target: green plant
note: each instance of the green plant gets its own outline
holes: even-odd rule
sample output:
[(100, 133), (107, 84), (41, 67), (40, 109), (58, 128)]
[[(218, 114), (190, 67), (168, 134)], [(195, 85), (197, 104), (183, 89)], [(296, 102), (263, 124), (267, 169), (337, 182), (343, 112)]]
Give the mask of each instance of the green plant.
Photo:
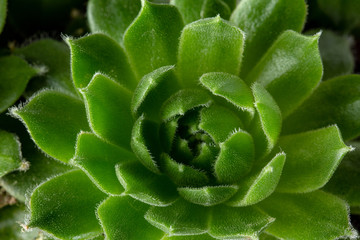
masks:
[(103, 239), (105, 234), (107, 239), (256, 239), (264, 232), (263, 237), (287, 239), (332, 239), (358, 236), (349, 221), (347, 203), (339, 198), (320, 189), (327, 183), (345, 154), (352, 149), (343, 143), (360, 135), (359, 110), (360, 76), (352, 75), (337, 78), (321, 83), (322, 65), (317, 44), (320, 34), (305, 36), (300, 34), (305, 21), (306, 9), (304, 0), (288, 1), (243, 0), (236, 6), (236, 0), (218, 1), (173, 0), (170, 4), (155, 4), (144, 0), (140, 10), (140, 1), (106, 1), (94, 0), (89, 2), (89, 23), (93, 32), (99, 32), (78, 39), (66, 38), (71, 50), (72, 77), (76, 91), (43, 90), (32, 97), (26, 105), (11, 109), (11, 114), (23, 121), (35, 143), (48, 155), (71, 166), (71, 169), (39, 185), (33, 192), (29, 201), (30, 215), (26, 226), (39, 228), (60, 239)]

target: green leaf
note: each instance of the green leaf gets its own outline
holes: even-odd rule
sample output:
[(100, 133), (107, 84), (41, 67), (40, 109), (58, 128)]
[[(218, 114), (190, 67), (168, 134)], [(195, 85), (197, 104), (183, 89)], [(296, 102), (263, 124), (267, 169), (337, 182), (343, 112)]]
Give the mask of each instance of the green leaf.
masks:
[(203, 90), (195, 89), (184, 89), (177, 92), (168, 98), (163, 104), (160, 111), (161, 118), (163, 121), (167, 121), (177, 116), (183, 116), (186, 112), (198, 107), (202, 107), (210, 105), (212, 100), (208, 93)]
[(180, 199), (168, 207), (151, 207), (146, 214), (145, 218), (149, 223), (165, 232), (166, 233), (171, 236), (174, 235), (195, 235), (205, 233), (207, 230), (208, 208), (193, 204)]
[(142, 78), (134, 92), (134, 94), (132, 98), (131, 107), (132, 112), (135, 117), (139, 117), (141, 114), (145, 114), (147, 118), (155, 120), (159, 120), (160, 115), (159, 110), (162, 103), (179, 89), (178, 81), (174, 73), (174, 66), (164, 66), (146, 75)]
[(106, 193), (116, 195), (121, 194), (124, 190), (118, 180), (115, 170), (115, 165), (122, 162), (133, 161), (137, 161), (137, 160), (133, 153), (124, 149), (108, 143), (100, 139), (95, 135), (91, 133), (85, 133), (83, 132), (78, 135), (75, 155), (71, 162), (74, 165), (82, 169), (99, 188)]
[(323, 189), (328, 192), (332, 193), (346, 200), (348, 204), (352, 207), (356, 206), (360, 208), (360, 188), (359, 184), (360, 180), (360, 142), (350, 142), (349, 144), (356, 149), (347, 154), (344, 158), (335, 172), (333, 176)]
[(89, 129), (86, 117), (84, 105), (81, 101), (66, 94), (50, 90), (41, 92), (31, 99), (29, 103), (23, 107), (19, 108), (13, 108), (11, 112), (12, 115), (22, 120), (28, 129), (31, 136), (37, 145), (46, 153), (55, 158), (64, 162), (68, 162), (73, 157), (75, 150), (76, 136), (81, 130), (85, 131)]
[(360, 135), (360, 121), (359, 123), (360, 113), (358, 110), (360, 106), (360, 75), (349, 75), (332, 79), (322, 83), (320, 85), (308, 99), (301, 105), (299, 109), (284, 120), (283, 134), (290, 134), (310, 130), (335, 124), (340, 128), (342, 135), (345, 140), (353, 139)]
[(7, 0), (0, 0), (0, 33), (1, 33), (5, 24), (6, 17), (7, 13)]
[(116, 40), (119, 44), (123, 44), (123, 36), (125, 31), (135, 18), (137, 15), (141, 7), (141, 1), (139, 0), (101, 0), (90, 0), (87, 6), (87, 16), (90, 28), (92, 33), (99, 32), (106, 34)]
[(130, 105), (132, 94), (126, 89), (117, 83), (102, 74), (95, 74), (93, 78), (87, 87), (80, 90), (84, 97), (89, 123), (92, 130), (99, 136), (119, 146), (130, 149), (130, 144), (131, 132), (134, 121), (130, 109)]
[(280, 179), (286, 157), (285, 153), (281, 152), (276, 155), (268, 164), (259, 171), (257, 171), (249, 176), (239, 183), (239, 189), (235, 195), (226, 203), (229, 205), (239, 207), (251, 205), (255, 204), (261, 201), (271, 195), (274, 191)]
[(184, 188), (178, 188), (178, 191), (181, 196), (186, 200), (195, 204), (206, 206), (211, 206), (219, 204), (226, 201), (234, 195), (238, 189), (237, 186), (205, 186), (207, 187), (195, 188), (186, 187)]
[(262, 211), (254, 207), (231, 207), (223, 205), (214, 206), (211, 212), (211, 216), (209, 222), (209, 229), (208, 233), (213, 237), (219, 239), (258, 239), (258, 236), (263, 229), (264, 229), (275, 220)]
[(268, 153), (272, 150), (275, 145), (277, 141), (281, 131), (282, 121), (282, 117), (281, 112), (276, 102), (265, 88), (259, 84), (256, 83), (252, 85), (252, 89), (254, 96), (255, 101), (254, 103), (257, 113), (251, 127), (250, 128), (250, 132), (254, 139), (255, 146), (256, 152), (256, 158), (259, 158)]
[(175, 139), (178, 126), (178, 123), (179, 117), (175, 117), (175, 118), (169, 121), (161, 123), (159, 132), (161, 144), (164, 151), (168, 153), (172, 148), (173, 143)]
[(283, 33), (274, 43), (271, 47), (248, 75), (245, 81), (249, 83), (257, 82), (263, 85), (273, 97), (279, 106), (284, 118), (294, 111), (306, 98), (310, 96), (319, 83), (321, 79), (323, 71), (321, 59), (318, 48), (319, 33), (313, 36), (304, 36), (293, 31), (289, 30)]
[(202, 234), (200, 235), (192, 235), (176, 236), (166, 236), (161, 239), (163, 240), (213, 240), (215, 239), (206, 234)]
[(250, 172), (253, 165), (255, 154), (254, 142), (250, 134), (244, 131), (239, 130), (235, 132), (228, 137), (223, 143), (220, 143), (220, 152), (216, 160), (214, 167), (215, 171), (214, 173), (218, 181), (222, 183), (236, 183), (245, 175)]
[(5, 57), (0, 57), (0, 97), (1, 95), (0, 102), (0, 113), (4, 111), (17, 101), (18, 99), (23, 93), (30, 79), (37, 74), (35, 69), (29, 66), (27, 62), (18, 57), (14, 56), (9, 56)]
[(179, 45), (177, 71), (180, 79), (186, 87), (193, 87), (198, 85), (198, 80), (204, 73), (211, 72), (223, 72), (238, 75), (240, 68), (243, 50), (244, 34), (240, 29), (229, 24), (218, 16), (214, 18), (200, 20), (185, 26), (182, 32)]
[(164, 233), (151, 225), (144, 219), (144, 215), (148, 207), (147, 205), (137, 201), (127, 196), (123, 196), (119, 197), (110, 197), (103, 202), (102, 202), (97, 211), (99, 216), (100, 221), (106, 235), (106, 239), (113, 240), (125, 239), (127, 240), (150, 239), (161, 239)]
[(260, 238), (258, 239), (263, 240), (278, 240), (278, 238), (269, 234), (265, 232), (263, 232), (260, 236)]
[(87, 176), (79, 170), (75, 170), (56, 177), (42, 184), (36, 188), (31, 197), (30, 207), (31, 211), (31, 217), (29, 227), (38, 227), (46, 231), (59, 238), (72, 239), (86, 239), (92, 236), (96, 236), (102, 231), (95, 214), (95, 206), (105, 199), (105, 194), (96, 188)]
[(111, 38), (103, 34), (93, 34), (77, 39), (72, 39), (70, 38), (66, 39), (71, 49), (71, 61), (72, 77), (76, 88), (82, 88), (86, 87), (93, 77), (95, 73), (100, 72), (113, 79), (129, 90), (133, 90), (136, 86), (137, 82), (131, 68), (124, 50)]
[[(70, 57), (70, 51), (68, 46), (61, 42), (56, 41), (51, 39), (43, 39), (34, 42), (24, 47), (13, 50), (15, 54), (21, 56), (31, 63), (44, 71), (42, 78), (45, 78), (45, 81), (40, 78), (33, 79), (30, 83), (30, 87), (34, 88), (36, 89), (32, 89), (34, 92), (43, 87), (48, 87), (65, 91), (77, 96), (71, 77), (69, 61)], [(41, 85), (40, 81), (44, 81), (43, 85)]]
[(270, 234), (283, 239), (292, 239), (296, 240), (311, 239), (317, 239), (322, 240), (335, 239), (355, 236), (355, 232), (352, 228), (349, 221), (347, 204), (342, 200), (332, 195), (319, 191), (303, 194), (284, 194), (276, 193), (260, 203), (261, 208), (267, 212), (272, 216), (276, 218), (276, 220), (267, 230)]
[(138, 16), (125, 32), (124, 39), (124, 44), (130, 60), (131, 64), (135, 71), (138, 79), (145, 75), (162, 66), (171, 65), (176, 63), (177, 44), (180, 33), (183, 27), (183, 22), (181, 16), (176, 7), (166, 4), (156, 4), (146, 0), (142, 0), (142, 8)]
[(344, 156), (344, 155), (352, 149), (345, 145), (341, 137), (341, 134), (337, 126), (331, 126), (329, 127), (307, 132), (281, 137), (279, 140), (279, 146), (286, 154), (287, 158), (279, 184), (276, 191), (294, 193), (300, 193), (313, 191), (322, 187), (328, 182)]
[[(2, 177), (8, 173), (18, 169), (21, 168), (22, 162), (23, 161), (21, 151), (21, 145), (19, 140), (17, 136), (14, 134), (1, 130), (0, 131), (0, 177)], [(25, 170), (27, 169), (22, 169)]]
[(158, 175), (151, 172), (147, 169), (137, 162), (128, 162), (126, 163), (121, 163), (116, 166), (116, 173), (119, 180), (125, 189), (125, 193), (138, 200), (147, 204), (158, 206), (166, 206), (170, 204), (175, 201), (178, 196), (176, 190), (176, 186), (171, 183), (168, 178), (162, 175)]
[(241, 76), (245, 77), (256, 64), (282, 32), (289, 29), (299, 32), (301, 31), (305, 23), (306, 13), (306, 5), (304, 0), (294, 0), (290, 2), (286, 0), (242, 0), (238, 5), (229, 20), (245, 32), (246, 36), (243, 65), (241, 71)]

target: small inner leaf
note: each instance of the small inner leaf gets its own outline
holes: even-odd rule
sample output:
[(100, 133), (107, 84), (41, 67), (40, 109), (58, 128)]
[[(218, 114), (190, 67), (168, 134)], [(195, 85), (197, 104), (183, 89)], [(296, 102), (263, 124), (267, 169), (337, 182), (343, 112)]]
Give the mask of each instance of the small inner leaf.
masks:
[(21, 145), (17, 136), (14, 134), (1, 130), (0, 131), (0, 178), (12, 171), (16, 170), (20, 168), (22, 162)]

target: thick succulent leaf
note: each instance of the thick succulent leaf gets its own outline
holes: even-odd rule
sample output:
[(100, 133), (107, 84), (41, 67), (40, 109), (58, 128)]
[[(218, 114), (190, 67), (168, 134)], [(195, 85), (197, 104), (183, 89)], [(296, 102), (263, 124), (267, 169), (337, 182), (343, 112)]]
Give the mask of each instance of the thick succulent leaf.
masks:
[(337, 239), (341, 237), (354, 237), (355, 233), (350, 224), (348, 216), (348, 208), (346, 203), (342, 200), (332, 195), (319, 191), (315, 191), (315, 192), (303, 194), (284, 194), (276, 193), (260, 203), (261, 208), (263, 209), (272, 216), (276, 218), (276, 220), (267, 230), (270, 234), (283, 239), (292, 239), (296, 240), (311, 239), (327, 240), (332, 239)]
[(97, 210), (98, 215), (102, 226), (106, 235), (106, 239), (111, 240), (115, 240), (124, 239), (128, 240), (149, 239), (160, 239), (164, 234), (162, 231), (156, 228), (151, 225), (144, 219), (144, 215), (148, 208), (148, 205), (142, 203), (135, 200), (128, 196), (120, 196), (118, 197), (110, 197), (100, 204)]
[(192, 151), (189, 146), (189, 141), (185, 140), (181, 138), (176, 138), (172, 145), (172, 148), (170, 153), (173, 158), (178, 160), (180, 162), (184, 163), (188, 163), (193, 159), (193, 155)]
[(195, 204), (206, 206), (211, 206), (219, 204), (226, 201), (227, 200), (235, 194), (237, 190), (237, 186), (206, 186), (208, 187), (194, 188), (188, 187), (182, 188), (178, 188), (178, 191), (181, 196), (186, 200)]
[(76, 137), (80, 130), (86, 131), (89, 129), (87, 120), (86, 119), (85, 108), (82, 102), (78, 99), (57, 91), (48, 90), (41, 92), (31, 99), (24, 107), (18, 108), (13, 108), (11, 112), (13, 116), (20, 118), (25, 124), (30, 134), (37, 145), (46, 153), (55, 158), (64, 162), (68, 162), (73, 157), (75, 150)]
[(129, 161), (137, 161), (137, 160), (133, 153), (124, 149), (108, 143), (100, 139), (95, 134), (82, 132), (78, 135), (75, 155), (71, 162), (74, 165), (82, 169), (99, 188), (106, 193), (116, 195), (121, 194), (124, 190), (117, 178), (115, 170), (116, 164)]
[(175, 75), (174, 70), (174, 66), (164, 66), (146, 75), (142, 78), (134, 92), (132, 99), (131, 105), (131, 109), (133, 114), (136, 118), (143, 114), (148, 118), (155, 120), (159, 120), (160, 115), (159, 110), (162, 103), (179, 89), (178, 81)]
[[(75, 94), (75, 89), (71, 78), (70, 65), (69, 66), (70, 52), (69, 48), (66, 44), (50, 39), (41, 39), (43, 40), (36, 41), (32, 43), (27, 46), (13, 50), (15, 54), (24, 57), (28, 61), (44, 71), (42, 78), (37, 78), (31, 81), (27, 90), (28, 94), (30, 95), (37, 90), (42, 87), (48, 87), (65, 91), (69, 92), (71, 94)], [(29, 93), (29, 87), (31, 88)]]
[(244, 35), (240, 29), (231, 25), (218, 16), (214, 18), (200, 20), (187, 25), (182, 32), (179, 45), (177, 71), (180, 78), (186, 87), (193, 87), (198, 85), (198, 80), (204, 73), (211, 72), (223, 72), (238, 75), (240, 68), (242, 58)]
[(130, 140), (132, 128), (134, 121), (130, 110), (131, 94), (128, 90), (109, 78), (101, 74), (95, 74), (93, 78), (87, 87), (80, 90), (84, 97), (88, 118), (90, 126), (94, 133), (111, 142), (125, 148), (130, 149)]
[(124, 43), (123, 42), (123, 36), (126, 29), (130, 25), (137, 15), (141, 7), (141, 1), (139, 0), (90, 0), (87, 6), (87, 17), (91, 31), (94, 33), (99, 32), (103, 33), (111, 37), (115, 40), (120, 44)]
[(254, 142), (250, 134), (244, 131), (237, 131), (232, 134), (222, 143), (220, 143), (220, 152), (216, 160), (214, 167), (215, 171), (214, 173), (218, 181), (222, 183), (235, 183), (239, 181), (243, 176), (250, 172), (253, 165), (255, 154)]
[(206, 173), (200, 170), (194, 168), (190, 166), (177, 162), (168, 155), (166, 154), (162, 154), (161, 159), (163, 170), (168, 176), (176, 185), (181, 186), (187, 187), (189, 186), (194, 187), (198, 187), (206, 185), (209, 181), (209, 179)]
[(124, 39), (124, 44), (130, 60), (131, 64), (134, 69), (138, 79), (158, 68), (163, 66), (175, 64), (176, 62), (177, 45), (180, 34), (183, 27), (183, 21), (181, 16), (176, 7), (166, 4), (156, 4), (146, 0), (142, 0), (142, 8), (138, 16), (125, 32)]
[(0, 0), (0, 33), (1, 33), (5, 24), (5, 21), (7, 13), (7, 0)]
[(160, 229), (169, 235), (195, 235), (205, 233), (207, 230), (208, 212), (208, 208), (190, 203), (181, 199), (180, 199), (168, 207), (152, 207), (146, 212), (145, 219), (151, 224)]
[[(1, 130), (0, 131), (0, 178), (7, 174), (8, 173), (18, 169), (21, 167), (22, 162), (21, 145), (19, 140), (17, 136), (14, 134)], [(25, 170), (27, 169), (22, 169)]]
[(127, 162), (125, 163), (121, 163), (116, 166), (116, 173), (120, 182), (125, 190), (125, 194), (129, 195), (134, 198), (147, 204), (158, 206), (166, 206), (170, 204), (175, 201), (178, 196), (176, 190), (176, 186), (170, 182), (166, 176), (160, 175), (155, 174), (144, 167), (138, 162)]
[(31, 213), (31, 217), (29, 227), (38, 227), (46, 231), (59, 238), (68, 239), (85, 239), (92, 236), (96, 236), (102, 231), (95, 214), (95, 206), (104, 200), (106, 195), (99, 190), (81, 170), (75, 170), (56, 177), (42, 184), (36, 188), (31, 197), (30, 205)]
[(332, 193), (346, 200), (351, 207), (360, 207), (360, 160), (360, 142), (349, 142), (350, 145), (355, 148), (355, 150), (347, 154), (344, 158), (335, 172), (333, 176), (323, 189), (328, 192)]
[(200, 83), (213, 94), (221, 97), (232, 104), (236, 107), (242, 110), (246, 111), (253, 117), (255, 112), (253, 104), (254, 100), (253, 101), (253, 96), (251, 90), (244, 81), (237, 76), (225, 73), (207, 73), (202, 75), (200, 79)]
[(319, 33), (313, 36), (304, 36), (293, 31), (289, 30), (283, 33), (275, 42), (249, 74), (245, 80), (249, 83), (257, 82), (263, 85), (273, 97), (279, 106), (284, 118), (292, 112), (310, 95), (319, 83), (321, 79), (323, 71), (321, 59), (318, 48)]
[(200, 121), (199, 128), (203, 130), (209, 134), (216, 143), (220, 143), (226, 141), (233, 132), (242, 128), (243, 128), (243, 124), (239, 117), (235, 113), (228, 109), (219, 105), (214, 104), (207, 108), (203, 108), (200, 112)]
[(256, 159), (270, 152), (273, 148), (277, 141), (281, 131), (282, 121), (282, 116), (279, 107), (275, 101), (269, 93), (264, 87), (257, 83), (252, 86), (255, 102), (254, 103), (257, 113), (250, 130), (254, 139), (255, 146), (256, 152)]
[(161, 144), (164, 151), (168, 153), (172, 148), (172, 146), (176, 136), (178, 125), (178, 123), (179, 117), (176, 117), (170, 121), (164, 122), (161, 124), (159, 132)]
[(213, 237), (219, 239), (258, 239), (258, 236), (262, 230), (272, 223), (275, 219), (269, 216), (265, 213), (257, 208), (253, 207), (232, 207), (224, 205), (220, 205), (213, 207), (209, 221), (209, 229), (208, 233)]
[(280, 179), (283, 168), (285, 161), (286, 156), (283, 152), (277, 154), (268, 164), (259, 171), (252, 174), (243, 181), (239, 182), (239, 189), (235, 195), (226, 203), (229, 205), (239, 207), (251, 205), (255, 204), (266, 198), (273, 193)]
[(136, 87), (137, 82), (133, 73), (125, 52), (116, 41), (103, 34), (93, 34), (77, 39), (66, 39), (71, 49), (71, 61), (72, 77), (76, 88), (82, 88), (86, 87), (93, 77), (95, 73), (100, 72), (113, 79), (127, 89), (132, 90)]
[(301, 132), (327, 126), (333, 124), (337, 124), (341, 131), (342, 135), (345, 140), (353, 139), (360, 135), (360, 112), (357, 110), (360, 106), (360, 75), (349, 75), (332, 79), (322, 83), (320, 85), (308, 99), (301, 105), (299, 109), (284, 120), (283, 134), (288, 134)]
[(304, 0), (292, 0), (291, 3), (286, 0), (242, 0), (232, 14), (230, 21), (244, 31), (246, 35), (246, 39), (245, 43), (246, 47), (244, 51), (244, 62), (241, 71), (241, 76), (245, 77), (256, 64), (282, 32), (289, 29), (300, 32), (304, 26), (306, 15), (306, 6)]
[(279, 140), (279, 146), (286, 154), (286, 161), (280, 181), (277, 188), (277, 191), (293, 193), (300, 193), (313, 191), (320, 188), (326, 184), (329, 180), (338, 166), (345, 154), (351, 150), (351, 148), (345, 145), (341, 137), (341, 134), (339, 130), (336, 126), (331, 126), (329, 127), (307, 132), (281, 137)]
[(0, 60), (0, 112), (4, 111), (17, 101), (18, 99), (23, 93), (30, 79), (31, 78), (36, 75), (37, 71), (33, 68), (29, 66), (27, 62), (20, 58), (15, 56), (8, 56), (6, 57), (1, 57)]
[(174, 94), (166, 100), (162, 106), (160, 112), (161, 118), (163, 121), (167, 121), (177, 116), (183, 116), (186, 112), (198, 107), (207, 106), (212, 102), (212, 100), (208, 93), (203, 90), (195, 89), (183, 89)]
[(166, 236), (161, 239), (163, 240), (214, 240), (214, 238), (213, 238), (207, 234), (203, 234), (199, 235), (194, 235), (172, 236)]

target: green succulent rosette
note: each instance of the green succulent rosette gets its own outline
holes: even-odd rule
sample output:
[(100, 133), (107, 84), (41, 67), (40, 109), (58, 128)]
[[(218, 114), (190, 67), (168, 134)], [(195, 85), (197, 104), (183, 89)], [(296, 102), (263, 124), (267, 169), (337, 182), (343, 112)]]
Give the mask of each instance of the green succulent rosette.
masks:
[(352, 148), (343, 143), (360, 135), (359, 109), (360, 76), (350, 75), (332, 79), (322, 83), (322, 64), (318, 49), (319, 34), (308, 36), (299, 34), (305, 22), (306, 6), (303, 0), (288, 1), (243, 0), (237, 5), (235, 0), (219, 1), (174, 0), (169, 4), (157, 4), (147, 1), (106, 1), (94, 0), (89, 2), (88, 15), (90, 26), (94, 33), (78, 39), (66, 38), (71, 50), (71, 69), (75, 91), (44, 90), (34, 95), (26, 105), (12, 109), (12, 115), (23, 121), (35, 143), (48, 155), (73, 167), (41, 184), (32, 192), (29, 204), (30, 214), (26, 227), (39, 228), (57, 238), (64, 239), (164, 239), (173, 240), (241, 239), (273, 238), (278, 239), (323, 239), (354, 238), (358, 235), (349, 222), (349, 206), (345, 201), (323, 190), (342, 159)]

